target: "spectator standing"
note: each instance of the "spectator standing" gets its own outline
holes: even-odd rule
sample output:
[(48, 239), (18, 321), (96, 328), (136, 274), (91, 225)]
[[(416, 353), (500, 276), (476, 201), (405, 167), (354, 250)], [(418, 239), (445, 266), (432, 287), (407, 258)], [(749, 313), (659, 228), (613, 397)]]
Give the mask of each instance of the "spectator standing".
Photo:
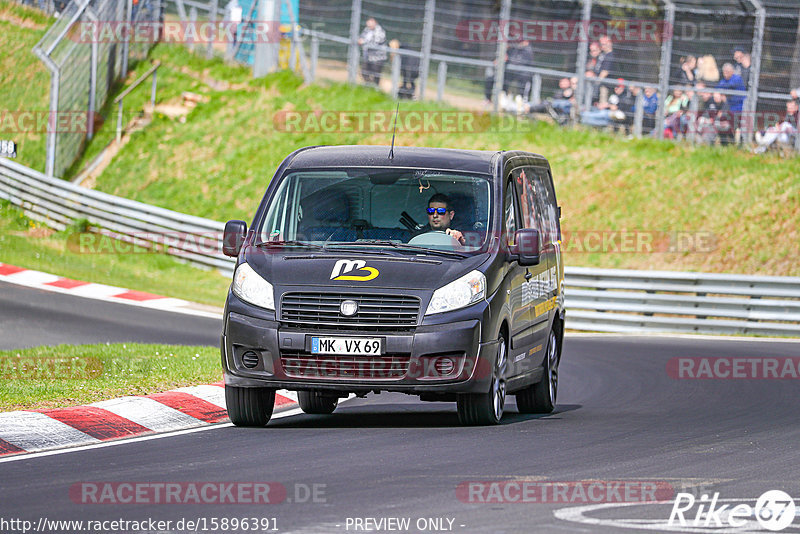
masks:
[(382, 27), (379, 25), (374, 17), (369, 17), (366, 22), (366, 26), (360, 36), (358, 43), (362, 48), (362, 76), (366, 83), (378, 86), (380, 81), (381, 73), (383, 66), (387, 59), (387, 53), (384, 47), (386, 43), (386, 34)]
[[(735, 67), (730, 63), (725, 63), (722, 68), (722, 78), (717, 85), (718, 89), (745, 91), (746, 87), (743, 82), (741, 77), (735, 73)], [(732, 126), (733, 132), (740, 127), (741, 117), (745, 97), (738, 95), (726, 95), (725, 99), (728, 103), (728, 110), (731, 116)]]
[[(524, 101), (529, 101), (531, 85), (531, 76), (529, 73), (506, 69), (506, 76), (508, 79), (508, 93), (511, 95), (521, 95)], [(529, 41), (523, 40), (508, 49), (507, 60), (507, 65), (512, 65), (529, 67), (533, 65), (534, 56)]]
[(746, 88), (749, 84), (750, 75), (751, 71), (751, 55), (747, 53), (743, 53), (742, 56), (738, 74), (739, 74), (744, 84)]
[[(402, 81), (398, 91), (398, 98), (403, 99), (412, 99), (415, 97), (416, 85), (416, 80), (419, 76), (420, 68), (420, 57), (403, 54), (400, 57), (400, 66)], [(405, 50), (399, 40), (394, 39), (389, 42), (390, 48), (397, 50)]]
[(697, 59), (697, 71), (696, 80), (701, 81), (707, 84), (714, 84), (718, 82), (720, 77), (716, 61), (712, 55), (705, 55)]
[(696, 82), (695, 70), (697, 66), (697, 59), (692, 55), (681, 58), (681, 67), (678, 78), (678, 84), (686, 86), (694, 86)]
[(602, 35), (599, 40), (601, 51), (598, 63), (594, 70), (597, 77), (601, 79), (605, 78), (613, 72), (615, 58), (613, 50), (613, 46), (611, 38), (606, 35)]
[(643, 100), (643, 129), (655, 133), (656, 114), (658, 110), (658, 102), (659, 104), (658, 94), (655, 88), (651, 87), (647, 87), (644, 89)]

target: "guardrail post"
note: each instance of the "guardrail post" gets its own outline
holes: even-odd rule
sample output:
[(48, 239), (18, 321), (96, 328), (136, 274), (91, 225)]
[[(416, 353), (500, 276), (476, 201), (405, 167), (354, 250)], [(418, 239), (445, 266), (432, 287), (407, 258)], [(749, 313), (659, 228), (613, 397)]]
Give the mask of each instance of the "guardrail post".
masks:
[[(672, 51), (673, 35), (673, 31), (665, 32), (662, 33), (665, 37), (662, 43), (661, 58), (659, 80), (659, 87), (658, 104), (656, 120), (656, 134), (658, 139), (663, 139), (664, 135), (664, 104), (669, 88), (669, 77)], [(665, 0), (665, 14), (664, 29), (673, 29), (675, 18), (675, 4), (670, 0)]]
[(400, 80), (401, 66), (401, 58), (399, 53), (395, 53), (392, 55), (391, 74), (391, 92), (392, 98), (398, 98)]
[(436, 0), (426, 0), (424, 18), (422, 41), (419, 92), (419, 100), (424, 101), (429, 72), (432, 38), (434, 21)]
[(448, 64), (444, 61), (440, 61), (438, 65), (437, 78), (437, 101), (441, 102), (444, 98), (444, 92), (446, 83)]
[(359, 60), (359, 47), (358, 43), (360, 26), (361, 12), (361, 0), (353, 0), (351, 11), (350, 32), (350, 43), (348, 49), (348, 62), (347, 66), (348, 78), (348, 83), (353, 84), (357, 83), (357, 76)]
[(643, 88), (640, 88), (639, 92), (636, 97), (636, 101), (634, 115), (634, 126), (633, 133), (636, 138), (641, 138), (642, 134), (642, 130), (644, 113), (644, 99)]
[(511, 4), (511, 0), (502, 0), (499, 18), (499, 24), (500, 30), (498, 33), (498, 41), (496, 50), (494, 80), (493, 91), (492, 89), (493, 111), (499, 112), (499, 97), (500, 93), (503, 89), (505, 74), (505, 58), (507, 50), (508, 29), (509, 23)]

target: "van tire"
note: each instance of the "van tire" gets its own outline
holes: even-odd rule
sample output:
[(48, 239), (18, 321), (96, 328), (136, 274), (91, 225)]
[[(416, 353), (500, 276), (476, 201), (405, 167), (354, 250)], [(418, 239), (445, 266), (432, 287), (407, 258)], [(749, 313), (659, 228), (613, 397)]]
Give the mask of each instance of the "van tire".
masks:
[(250, 427), (261, 427), (266, 426), (273, 412), (275, 399), (275, 389), (259, 387), (253, 388), (245, 388), (225, 385), (225, 394), (227, 413), (232, 423), (237, 426)]
[(558, 383), (558, 370), (559, 360), (558, 339), (554, 330), (550, 330), (544, 365), (544, 375), (541, 381), (531, 385), (516, 394), (516, 400), (519, 412), (526, 414), (544, 414), (553, 412), (557, 401)]
[(298, 403), (303, 412), (310, 414), (330, 415), (334, 412), (338, 405), (338, 397), (324, 396), (315, 391), (298, 391)]
[(492, 377), (488, 393), (472, 394), (463, 394), (458, 396), (457, 401), (458, 417), (461, 424), (467, 426), (476, 426), (495, 425), (500, 423), (503, 414), (505, 398), (505, 372), (507, 364), (507, 348), (505, 336), (501, 333), (499, 338), (498, 351), (492, 371)]

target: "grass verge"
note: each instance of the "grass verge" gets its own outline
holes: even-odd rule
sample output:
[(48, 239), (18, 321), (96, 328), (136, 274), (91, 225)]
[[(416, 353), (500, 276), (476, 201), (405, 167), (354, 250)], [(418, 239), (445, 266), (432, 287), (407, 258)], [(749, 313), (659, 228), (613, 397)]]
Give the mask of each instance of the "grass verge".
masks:
[(56, 232), (25, 217), (21, 211), (7, 202), (0, 200), (0, 262), (80, 280), (106, 284), (222, 307), (231, 280), (215, 271), (199, 269), (162, 254), (132, 254), (110, 253), (84, 254), (72, 251), (68, 245), (68, 240), (79, 228), (69, 228), (62, 232)]
[(123, 344), (81, 345), (64, 345), (0, 351), (0, 410), (7, 411), (21, 409), (44, 409), (85, 404), (126, 395), (144, 395), (192, 385), (219, 382), (222, 378), (218, 348), (127, 343)]
[[(598, 130), (564, 129), (548, 123), (528, 123), (505, 129), (496, 124), (487, 130), (397, 134), (397, 146), (425, 146), (493, 150), (515, 148), (545, 154), (553, 167), (559, 201), (563, 208), (562, 229), (576, 240), (564, 248), (567, 265), (615, 268), (687, 270), (800, 276), (800, 191), (800, 158), (785, 159), (771, 155), (753, 155), (734, 148), (694, 146), (650, 139), (629, 140)], [(394, 103), (386, 94), (370, 89), (331, 82), (307, 86), (294, 74), (283, 71), (255, 81), (243, 76), (241, 68), (192, 55), (182, 47), (159, 45), (151, 54), (162, 62), (164, 94), (179, 94), (181, 89), (193, 90), (209, 98), (188, 114), (184, 123), (159, 116), (147, 127), (135, 134), (97, 181), (97, 188), (121, 196), (217, 220), (250, 219), (280, 160), (297, 147), (320, 144), (389, 144), (392, 124), (386, 132), (326, 132), (314, 130), (288, 134), (280, 129), (280, 112), (291, 110), (393, 111)], [(648, 242), (681, 233), (689, 242), (670, 238), (673, 249), (622, 247), (618, 232), (637, 232)], [(430, 102), (404, 102), (401, 106), (406, 112), (444, 110), (448, 107)], [(225, 90), (215, 88), (209, 79), (227, 79)]]

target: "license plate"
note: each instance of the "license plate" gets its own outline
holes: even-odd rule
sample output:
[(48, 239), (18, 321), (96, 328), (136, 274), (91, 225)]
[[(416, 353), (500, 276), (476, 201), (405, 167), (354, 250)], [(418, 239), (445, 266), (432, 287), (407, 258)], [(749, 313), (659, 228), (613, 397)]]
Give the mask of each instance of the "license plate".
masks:
[(357, 338), (335, 337), (312, 337), (311, 350), (312, 354), (335, 354), (358, 355), (380, 355), (382, 352), (382, 340), (379, 338)]

